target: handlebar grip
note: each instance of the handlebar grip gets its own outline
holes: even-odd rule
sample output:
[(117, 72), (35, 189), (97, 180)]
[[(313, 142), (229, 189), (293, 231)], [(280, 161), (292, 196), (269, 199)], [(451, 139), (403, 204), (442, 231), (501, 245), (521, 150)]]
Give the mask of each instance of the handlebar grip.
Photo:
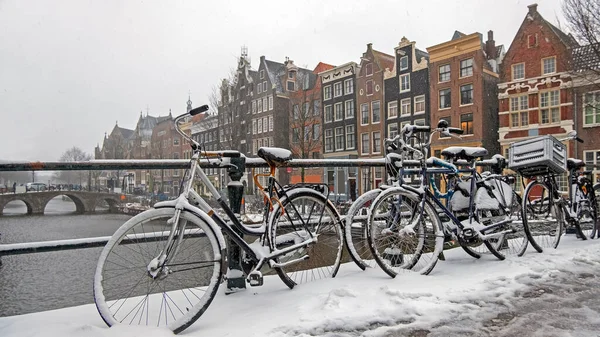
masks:
[(414, 125), (413, 130), (415, 132), (429, 132), (431, 131), (431, 127), (430, 126), (426, 126)]
[(580, 143), (584, 143), (583, 139), (582, 139), (578, 137), (574, 138)]
[(203, 105), (194, 109), (190, 110), (189, 114), (192, 116), (194, 116), (201, 113), (208, 111), (209, 109), (208, 105)]
[(463, 130), (459, 128), (449, 127), (448, 130), (448, 132), (461, 135), (464, 133), (464, 130)]
[(233, 158), (237, 158), (241, 156), (241, 154), (239, 151), (231, 150), (226, 150), (222, 151), (222, 156), (225, 157)]

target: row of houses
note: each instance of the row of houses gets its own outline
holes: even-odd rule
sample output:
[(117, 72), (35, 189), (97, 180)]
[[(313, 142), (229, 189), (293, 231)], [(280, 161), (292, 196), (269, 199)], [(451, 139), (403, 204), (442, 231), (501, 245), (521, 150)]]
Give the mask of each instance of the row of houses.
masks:
[[(440, 118), (465, 131), (461, 138), (439, 138), (433, 140), (432, 153), (438, 156), (443, 148), (450, 146), (483, 146), (491, 153), (506, 153), (512, 142), (547, 134), (563, 137), (571, 130), (576, 130), (586, 142), (582, 144), (569, 144), (569, 156), (580, 158), (592, 164), (600, 163), (600, 96), (599, 55), (593, 46), (581, 46), (571, 37), (543, 18), (534, 4), (529, 6), (524, 19), (508, 49), (496, 43), (492, 31), (488, 31), (486, 38), (478, 32), (467, 34), (456, 31), (449, 40), (423, 49), (417, 48), (416, 42), (403, 37), (390, 54), (374, 49), (370, 42), (357, 62), (351, 61), (337, 66), (320, 62), (312, 70), (299, 67), (287, 57), (283, 62), (272, 61), (261, 55), (257, 68), (251, 66), (247, 51), (243, 49), (234, 75), (220, 84), (218, 112), (198, 122), (189, 121), (189, 133), (208, 149), (235, 149), (252, 158), (261, 146), (275, 146), (291, 149), (296, 158), (329, 158), (350, 159), (383, 157), (384, 139), (394, 137), (405, 124), (435, 125)], [(383, 168), (298, 168), (279, 172), (279, 178), (283, 183), (310, 182), (326, 182), (335, 193), (351, 199), (376, 186), (386, 178)], [(220, 186), (226, 179), (217, 169), (209, 172)], [(169, 151), (183, 159), (187, 155), (172, 144)], [(250, 176), (243, 178), (249, 194), (254, 189)], [(149, 145), (157, 140), (153, 130)], [(154, 159), (158, 151), (147, 151)], [(171, 187), (179, 179), (171, 179)], [(176, 138), (171, 132), (167, 137)]]

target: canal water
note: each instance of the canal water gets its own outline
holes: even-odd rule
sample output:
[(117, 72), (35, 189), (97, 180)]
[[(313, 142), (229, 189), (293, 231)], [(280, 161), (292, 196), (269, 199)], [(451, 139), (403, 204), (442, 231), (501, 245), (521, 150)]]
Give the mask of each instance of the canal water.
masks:
[[(0, 317), (17, 315), (78, 305), (93, 303), (92, 285), (95, 266), (102, 248), (93, 248), (0, 257)], [(51, 200), (47, 206), (44, 215), (26, 216), (26, 205), (21, 202), (11, 202), (4, 208), (4, 215), (0, 217), (0, 244), (94, 237), (112, 235), (118, 227), (131, 217), (126, 215), (106, 213), (106, 209), (97, 208), (97, 214), (75, 215), (75, 205), (70, 199), (59, 196)]]

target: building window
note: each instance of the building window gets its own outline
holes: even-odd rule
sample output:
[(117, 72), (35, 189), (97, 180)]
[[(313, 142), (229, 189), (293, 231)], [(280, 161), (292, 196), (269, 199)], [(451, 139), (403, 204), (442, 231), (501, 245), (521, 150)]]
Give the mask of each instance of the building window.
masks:
[(460, 128), (464, 131), (464, 135), (468, 135), (473, 134), (473, 114), (471, 113), (467, 113), (465, 114), (461, 114), (460, 118), (461, 122)]
[(398, 135), (398, 124), (395, 122), (388, 125), (387, 136), (389, 138), (393, 138)]
[(267, 111), (268, 105), (268, 97), (264, 96), (266, 97), (263, 97), (263, 111)]
[(366, 87), (366, 94), (369, 95), (373, 95), (373, 82), (372, 80), (368, 80), (365, 85)]
[(334, 97), (339, 97), (343, 95), (343, 92), (342, 83), (340, 82), (334, 84)]
[(361, 153), (364, 154), (369, 154), (370, 146), (370, 142), (369, 133), (362, 133), (361, 136)]
[(350, 125), (346, 126), (346, 149), (349, 150), (354, 149), (355, 147), (355, 129), (354, 125)]
[[(258, 120), (254, 119), (252, 121), (252, 134), (257, 134), (257, 121)], [(221, 141), (223, 141), (222, 138)], [(221, 136), (223, 136), (222, 134)]]
[(584, 125), (589, 125), (600, 124), (600, 90), (595, 92), (585, 93), (583, 96), (583, 107), (584, 115), (583, 119), (584, 121)]
[(288, 74), (288, 78), (290, 79), (294, 79), (295, 77), (295, 71), (289, 71)]
[(525, 77), (525, 64), (523, 63), (518, 63), (520, 64), (516, 64), (512, 65), (512, 80), (517, 80), (524, 79)]
[(521, 95), (523, 96), (511, 97), (510, 100), (510, 127), (515, 128), (528, 126), (528, 95)]
[(263, 132), (263, 127), (262, 129), (263, 123), (262, 117), (261, 119), (260, 117), (257, 121), (258, 125), (257, 127), (257, 131), (259, 134)]
[[(173, 144), (174, 146), (178, 146), (179, 144), (179, 139), (180, 138), (177, 137), (173, 138)], [(177, 157), (176, 159), (178, 159)]]
[(533, 35), (528, 35), (527, 39), (528, 41), (528, 48), (530, 48), (534, 47), (538, 45), (538, 38), (537, 34), (531, 34)]
[(291, 81), (287, 81), (287, 90), (290, 91), (295, 91), (295, 82)]
[(339, 127), (335, 128), (335, 150), (338, 151), (343, 151), (344, 149), (344, 128), (342, 127)]
[(304, 102), (303, 105), (303, 119), (306, 120), (310, 115), (310, 110), (309, 112), (310, 107), (310, 103), (308, 102)]
[(332, 129), (328, 129), (326, 130), (325, 131), (325, 152), (332, 152), (333, 150), (333, 131)]
[(400, 76), (400, 92), (405, 92), (410, 91), (410, 74), (405, 74)]
[(555, 57), (552, 57), (548, 58), (542, 59), (542, 72), (544, 75), (554, 73), (556, 72), (556, 59)]
[(262, 87), (262, 83), (258, 83), (257, 88), (257, 94), (259, 94), (263, 91), (261, 91)]
[(411, 98), (401, 99), (401, 116), (405, 116), (410, 115), (411, 111)]
[(298, 120), (300, 117), (299, 107), (298, 104), (294, 104), (293, 107), (293, 118), (294, 120)]
[(264, 70), (260, 70), (260, 78), (261, 80), (264, 79)]
[(473, 85), (471, 84), (466, 84), (468, 85), (463, 85), (460, 87), (461, 93), (461, 99), (460, 103), (461, 105), (472, 104), (473, 102)]
[(425, 111), (425, 97), (426, 96), (422, 95), (414, 98), (414, 114), (424, 113)]
[(299, 141), (299, 128), (293, 128), (293, 131), (292, 140), (294, 143), (298, 143)]
[(347, 119), (354, 118), (355, 113), (354, 110), (354, 102), (353, 100), (349, 100), (345, 102), (345, 118)]
[(324, 100), (327, 100), (332, 98), (332, 90), (331, 85), (329, 85), (324, 87)]
[(268, 127), (269, 131), (273, 131), (273, 117), (272, 115), (268, 117), (268, 122), (269, 126)]
[(353, 92), (353, 81), (352, 79), (348, 79), (344, 81), (345, 91), (345, 93), (346, 95), (354, 93)]
[(442, 109), (450, 108), (451, 106), (451, 92), (450, 88), (446, 89), (443, 89), (439, 91), (439, 108)]
[(326, 105), (324, 108), (324, 119), (325, 123), (328, 123), (333, 121), (333, 109), (331, 105)]
[(380, 153), (381, 151), (381, 134), (378, 130), (377, 132), (373, 132), (373, 153)]
[(339, 103), (335, 103), (334, 109), (335, 111), (335, 116), (334, 114), (335, 121), (339, 121), (343, 119), (343, 106), (341, 102)]
[(372, 102), (372, 124), (374, 124), (379, 123), (381, 119), (380, 112), (380, 101), (374, 101), (376, 102)]
[(257, 105), (255, 100), (253, 100), (252, 103), (252, 114), (255, 114), (257, 111)]
[(425, 119), (417, 119), (414, 121), (414, 125), (423, 126), (425, 126)]
[(388, 118), (396, 118), (398, 115), (398, 102), (396, 101), (391, 101), (393, 102), (388, 102)]
[(316, 116), (320, 115), (320, 100), (314, 100), (313, 103), (313, 115)]
[(369, 63), (365, 65), (365, 70), (366, 76), (369, 76), (373, 74), (373, 67), (372, 63)]
[(447, 64), (439, 67), (439, 82), (445, 82), (450, 81), (450, 77), (451, 73), (450, 66), (451, 65)]
[(312, 125), (313, 140), (318, 140), (320, 137), (320, 124), (317, 123)]
[(470, 76), (474, 75), (473, 74), (473, 58), (472, 58), (460, 61), (460, 78)]
[(559, 90), (551, 91), (540, 93), (540, 124), (558, 123), (560, 120), (560, 106)]
[(367, 125), (369, 122), (369, 104), (367, 103), (363, 103), (365, 104), (361, 104), (361, 125)]
[(257, 112), (260, 113), (263, 111), (263, 106), (262, 102), (263, 103), (262, 99), (258, 99), (257, 101), (258, 105), (258, 109)]
[(600, 182), (600, 150), (594, 150), (590, 151), (583, 151), (583, 155), (585, 164), (592, 166), (584, 168), (587, 170), (592, 170), (592, 178), (594, 184)]
[(404, 56), (400, 58), (400, 70), (407, 70), (408, 68), (408, 56)]

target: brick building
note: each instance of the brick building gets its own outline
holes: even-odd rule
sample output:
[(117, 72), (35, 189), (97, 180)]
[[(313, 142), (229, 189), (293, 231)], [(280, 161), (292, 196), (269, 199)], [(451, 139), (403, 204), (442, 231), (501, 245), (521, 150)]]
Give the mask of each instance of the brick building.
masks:
[[(321, 83), (318, 79), (318, 73), (334, 68), (334, 66), (320, 62), (311, 73), (302, 72), (297, 74), (297, 81), (302, 84), (295, 92), (290, 93), (289, 97), (290, 101), (290, 126), (291, 130), (290, 137), (290, 148), (295, 158), (309, 159), (310, 158), (315, 159), (322, 158), (323, 154), (323, 134), (321, 130), (322, 122), (321, 93)], [(323, 168), (317, 167), (315, 168), (294, 168), (291, 173), (291, 183), (308, 182), (323, 182)]]
[[(575, 128), (573, 108), (572, 80), (569, 72), (570, 48), (577, 47), (577, 42), (572, 38), (544, 19), (537, 10), (537, 4), (528, 5), (528, 11), (507, 52), (500, 68), (500, 82), (498, 86), (499, 110), (499, 141), (503, 152), (506, 156), (510, 143), (543, 135), (551, 134), (558, 138), (565, 137), (567, 133)], [(568, 156), (574, 156), (574, 143), (568, 147)]]
[(458, 139), (447, 137), (440, 138), (433, 140), (432, 151), (434, 155), (438, 156), (442, 149), (451, 146), (480, 146), (486, 148), (490, 155), (500, 152), (497, 135), (498, 129), (498, 110), (497, 89), (498, 79), (497, 66), (502, 63), (503, 53), (503, 46), (496, 46), (491, 30), (488, 34), (488, 40), (484, 43), (481, 33), (466, 34), (456, 31), (451, 40), (428, 48), (429, 58), (430, 103), (431, 115), (431, 123), (435, 126), (440, 119), (446, 119), (451, 126), (463, 129), (465, 133)]
[[(327, 159), (356, 159), (358, 154), (357, 150), (356, 85), (356, 75), (359, 69), (355, 62), (350, 62), (319, 73), (322, 86), (321, 97), (323, 109), (323, 157)], [(331, 191), (341, 198), (355, 200), (357, 196), (357, 179), (358, 173), (356, 168), (341, 167), (339, 168), (325, 168), (323, 181), (329, 185)]]
[[(334, 119), (338, 120), (338, 109), (345, 112), (343, 119), (357, 119), (357, 136), (358, 154), (360, 158), (382, 158), (384, 154), (382, 149), (385, 136), (384, 97), (384, 71), (394, 68), (394, 56), (389, 55), (373, 49), (370, 42), (365, 52), (363, 53), (356, 78), (356, 105), (358, 109), (358, 117), (352, 100), (348, 100), (334, 104)], [(378, 186), (384, 181), (384, 167), (364, 167), (359, 170), (358, 189), (360, 194)], [(341, 91), (341, 82), (334, 84), (334, 98), (341, 93), (346, 93), (346, 83), (350, 83), (351, 79), (345, 80), (343, 91)]]

